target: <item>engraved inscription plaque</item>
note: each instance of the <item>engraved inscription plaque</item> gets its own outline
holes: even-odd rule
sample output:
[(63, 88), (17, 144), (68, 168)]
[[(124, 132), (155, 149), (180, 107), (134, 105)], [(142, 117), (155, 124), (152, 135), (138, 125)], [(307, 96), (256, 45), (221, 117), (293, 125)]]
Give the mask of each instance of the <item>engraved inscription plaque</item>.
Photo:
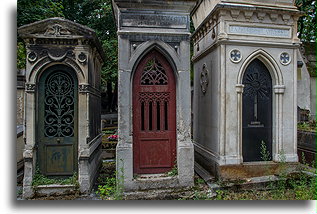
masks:
[(188, 18), (186, 15), (179, 15), (157, 14), (147, 14), (127, 13), (122, 13), (120, 22), (122, 27), (128, 27), (149, 28), (170, 28), (181, 29), (185, 29), (187, 28)]
[(258, 27), (244, 26), (230, 25), (229, 28), (229, 33), (234, 34), (252, 35), (259, 36), (279, 37), (286, 38), (290, 38), (291, 36), (291, 34), (290, 29), (272, 28)]

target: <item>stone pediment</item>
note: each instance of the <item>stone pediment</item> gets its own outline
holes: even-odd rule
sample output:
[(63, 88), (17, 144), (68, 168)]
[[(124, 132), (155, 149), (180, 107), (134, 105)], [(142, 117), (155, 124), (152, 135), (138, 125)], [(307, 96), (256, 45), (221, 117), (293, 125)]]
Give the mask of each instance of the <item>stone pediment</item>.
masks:
[(56, 18), (51, 18), (32, 23), (32, 24), (25, 25), (19, 28), (18, 29), (19, 36), (23, 38), (50, 38), (54, 37), (65, 38), (84, 37), (89, 39), (93, 39), (96, 35), (92, 29), (74, 22), (67, 20), (63, 18), (55, 17)]

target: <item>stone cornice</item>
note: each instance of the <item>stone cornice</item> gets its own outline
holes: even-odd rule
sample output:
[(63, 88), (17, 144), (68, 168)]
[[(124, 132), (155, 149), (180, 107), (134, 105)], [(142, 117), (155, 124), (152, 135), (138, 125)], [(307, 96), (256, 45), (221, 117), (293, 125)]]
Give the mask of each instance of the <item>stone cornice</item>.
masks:
[(274, 46), (276, 48), (290, 48), (295, 49), (300, 47), (300, 44), (298, 43), (293, 44), (291, 43), (280, 43), (276, 42), (276, 43), (269, 42), (249, 41), (244, 41), (238, 40), (240, 41), (230, 40), (220, 40), (222, 41), (217, 41), (208, 46), (205, 50), (193, 56), (191, 60), (193, 62), (195, 62), (201, 59), (208, 54), (212, 50), (220, 45), (234, 45), (245, 46), (264, 47), (270, 47)]
[[(226, 4), (222, 3), (217, 5), (209, 14), (201, 24), (200, 24), (192, 35), (192, 39), (194, 44), (198, 42), (203, 38), (216, 26), (219, 21), (220, 17), (224, 17), (225, 21), (235, 21), (239, 20), (241, 22), (260, 23), (280, 25), (293, 25), (301, 15), (302, 13), (297, 10), (291, 9), (285, 9), (262, 6), (248, 6), (241, 4)], [(251, 21), (252, 18), (255, 18), (256, 20)]]

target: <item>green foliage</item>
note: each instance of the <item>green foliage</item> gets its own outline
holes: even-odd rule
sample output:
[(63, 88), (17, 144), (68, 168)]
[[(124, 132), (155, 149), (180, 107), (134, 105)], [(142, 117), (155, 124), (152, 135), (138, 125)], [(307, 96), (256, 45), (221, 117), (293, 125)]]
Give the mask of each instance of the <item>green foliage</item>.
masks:
[(168, 176), (173, 177), (178, 175), (178, 170), (176, 160), (172, 169), (166, 173), (167, 175)]
[[(121, 167), (120, 170), (120, 174), (119, 174), (116, 172), (111, 174), (111, 176), (106, 177), (104, 180), (103, 185), (99, 185), (98, 188), (99, 189), (95, 192), (104, 200), (121, 200), (123, 199), (124, 185), (124, 167)], [(123, 165), (123, 161), (121, 158), (120, 160), (122, 163)]]
[(99, 194), (102, 199), (107, 199), (111, 197), (115, 194), (116, 190), (116, 178), (114, 177), (106, 177), (105, 180), (105, 184), (103, 185), (99, 185), (96, 193)]
[[(85, 25), (95, 30), (96, 33), (101, 42), (106, 58), (101, 73), (102, 80), (101, 84), (103, 85), (107, 82), (117, 82), (117, 65), (118, 61), (117, 56), (117, 41), (116, 28), (112, 10), (111, 0), (75, 0), (77, 1), (69, 0), (18, 0), (17, 23), (18, 27), (51, 17), (63, 17), (80, 24)], [(20, 69), (25, 67), (25, 49), (23, 45), (18, 45), (18, 49), (17, 64)], [(20, 38), (18, 42), (22, 42)]]
[(270, 159), (270, 152), (268, 151), (264, 141), (262, 141), (261, 144), (260, 151), (261, 155), (261, 159), (264, 161), (269, 161)]
[(26, 51), (25, 46), (23, 42), (18, 42), (17, 45), (17, 68), (20, 69), (25, 69), (26, 65)]
[(296, 3), (296, 5), (300, 11), (304, 12), (304, 15), (299, 19), (298, 24), (298, 37), (303, 41), (315, 41), (316, 39), (317, 26), (316, 23), (316, 1), (314, 0), (296, 0), (295, 5)]
[(304, 122), (298, 122), (297, 126), (298, 130), (305, 131), (313, 132), (317, 132), (317, 125), (316, 120), (312, 120), (314, 121)]
[(35, 174), (33, 178), (32, 184), (33, 186), (46, 185), (54, 184), (65, 185), (74, 185), (78, 186), (78, 178), (77, 173), (74, 173), (73, 176), (64, 179), (60, 178), (61, 179), (53, 178), (49, 178), (41, 174), (39, 169), (37, 166)]
[(198, 185), (205, 184), (205, 182), (202, 178), (198, 178), (196, 179), (195, 180), (195, 184)]
[(52, 17), (63, 17), (63, 9), (64, 9), (61, 1), (47, 0), (18, 0), (17, 3), (17, 26), (19, 27), (26, 24)]

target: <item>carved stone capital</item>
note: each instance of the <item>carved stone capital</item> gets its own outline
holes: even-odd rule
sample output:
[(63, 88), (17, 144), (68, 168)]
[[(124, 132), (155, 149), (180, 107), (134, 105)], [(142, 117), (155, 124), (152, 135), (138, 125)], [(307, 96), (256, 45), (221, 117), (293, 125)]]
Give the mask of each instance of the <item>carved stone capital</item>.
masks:
[(284, 94), (286, 86), (285, 88), (285, 85), (276, 85), (272, 88), (274, 89), (274, 93), (277, 94)]
[(37, 85), (28, 83), (26, 84), (25, 85), (25, 91), (29, 93), (34, 93), (35, 91), (36, 86)]
[(80, 84), (79, 87), (79, 92), (82, 93), (88, 93), (89, 85), (87, 84)]
[(244, 85), (242, 84), (236, 84), (236, 92), (240, 94), (242, 94), (243, 93)]

